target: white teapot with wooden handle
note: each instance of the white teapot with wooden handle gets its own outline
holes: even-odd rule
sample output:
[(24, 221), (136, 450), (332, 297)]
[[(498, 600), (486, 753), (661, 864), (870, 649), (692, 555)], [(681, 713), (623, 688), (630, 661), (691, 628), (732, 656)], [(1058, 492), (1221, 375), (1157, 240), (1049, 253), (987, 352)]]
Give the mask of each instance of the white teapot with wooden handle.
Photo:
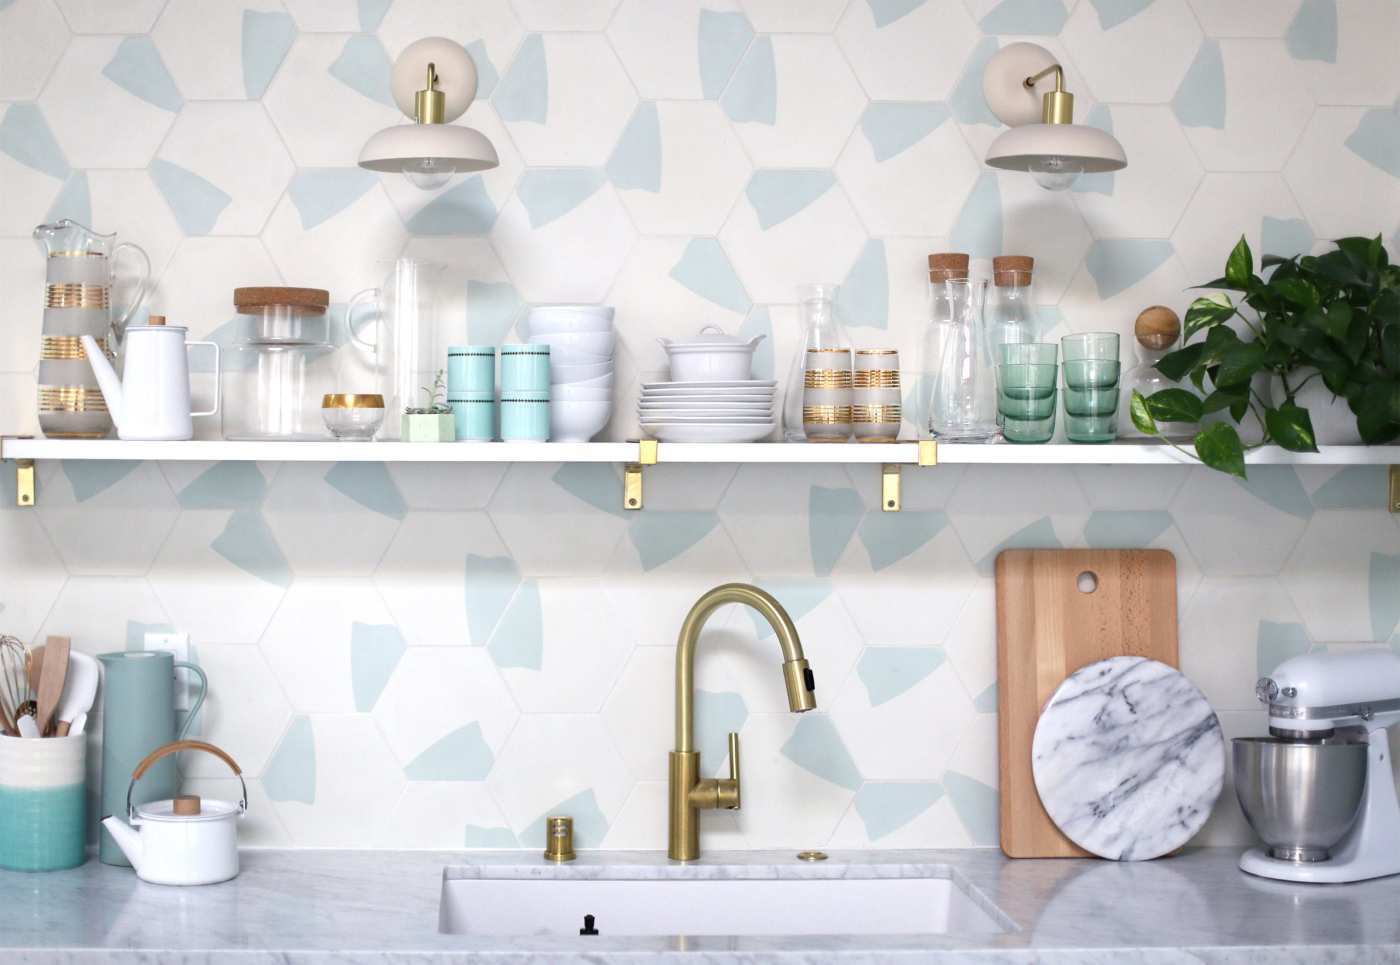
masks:
[(145, 326), (129, 325), (126, 331), (123, 376), (119, 379), (115, 370), (92, 337), (87, 335), (80, 336), (120, 440), (187, 440), (193, 437), (192, 416), (216, 415), (219, 405), (217, 387), (213, 409), (192, 412), (187, 348), (206, 345), (214, 350), (215, 385), (219, 383), (220, 358), (218, 344), (208, 341), (186, 341), (187, 328), (167, 325), (163, 316), (153, 315)]

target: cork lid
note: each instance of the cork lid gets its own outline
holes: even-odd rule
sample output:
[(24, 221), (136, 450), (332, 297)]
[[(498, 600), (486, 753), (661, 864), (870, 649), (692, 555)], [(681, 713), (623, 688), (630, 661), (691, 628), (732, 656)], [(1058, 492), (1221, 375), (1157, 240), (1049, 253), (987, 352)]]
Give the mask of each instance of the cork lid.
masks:
[(1001, 255), (993, 258), (993, 275), (994, 283), (998, 286), (1012, 286), (1018, 284), (1029, 284), (1034, 265), (1034, 260), (1032, 256), (1012, 255)]
[(167, 319), (164, 315), (153, 314), (148, 316), (147, 324), (153, 326), (162, 326), (166, 325)]
[(933, 253), (928, 256), (928, 266), (931, 281), (943, 281), (953, 279), (966, 279), (968, 275), (970, 256), (965, 253)]
[(1141, 346), (1153, 351), (1160, 351), (1169, 348), (1175, 344), (1181, 332), (1181, 322), (1176, 312), (1166, 306), (1154, 305), (1143, 310), (1137, 317), (1134, 327), (1134, 335)]
[(329, 291), (321, 289), (286, 287), (244, 287), (234, 289), (234, 305), (240, 314), (256, 313), (269, 306), (290, 306), (305, 314), (324, 314), (329, 304)]
[(179, 816), (192, 816), (201, 814), (201, 799), (194, 795), (181, 795), (174, 798), (172, 804), (172, 814)]

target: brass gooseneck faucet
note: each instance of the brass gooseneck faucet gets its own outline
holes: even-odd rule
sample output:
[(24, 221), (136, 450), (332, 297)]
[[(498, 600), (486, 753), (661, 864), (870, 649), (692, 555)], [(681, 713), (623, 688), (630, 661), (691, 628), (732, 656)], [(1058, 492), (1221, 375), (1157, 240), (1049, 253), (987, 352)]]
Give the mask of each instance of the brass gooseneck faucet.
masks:
[(694, 656), (699, 637), (708, 618), (721, 606), (731, 603), (747, 604), (764, 617), (776, 634), (783, 657), (782, 669), (790, 710), (803, 713), (816, 707), (814, 678), (791, 617), (772, 595), (752, 585), (733, 583), (719, 586), (705, 593), (692, 607), (682, 626), (677, 647), (675, 709), (675, 750), (669, 754), (669, 830), (668, 857), (674, 860), (693, 860), (699, 857), (699, 810), (704, 809), (739, 809), (741, 802), (738, 734), (729, 733), (729, 778), (701, 778), (699, 753), (694, 746)]

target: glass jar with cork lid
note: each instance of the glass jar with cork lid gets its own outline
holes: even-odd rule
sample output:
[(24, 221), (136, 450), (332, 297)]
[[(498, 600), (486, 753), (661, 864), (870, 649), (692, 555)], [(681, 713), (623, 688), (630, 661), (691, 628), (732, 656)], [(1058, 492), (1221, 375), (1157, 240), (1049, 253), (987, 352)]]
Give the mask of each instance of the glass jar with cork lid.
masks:
[(241, 323), (223, 375), (223, 436), (234, 440), (308, 440), (325, 438), (319, 404), (325, 394), (335, 391), (328, 315), (329, 293), (321, 289), (282, 287), (248, 287), (235, 289), (234, 301)]
[[(1157, 371), (1156, 364), (1175, 347), (1181, 332), (1181, 322), (1176, 312), (1166, 306), (1154, 305), (1145, 309), (1137, 316), (1134, 326), (1134, 340), (1139, 364), (1122, 375), (1118, 438), (1142, 440), (1155, 438), (1138, 431), (1131, 417), (1131, 400), (1134, 390), (1146, 397), (1165, 389), (1177, 387), (1176, 383)], [(1171, 441), (1190, 441), (1200, 427), (1195, 423), (1157, 422), (1161, 437)]]

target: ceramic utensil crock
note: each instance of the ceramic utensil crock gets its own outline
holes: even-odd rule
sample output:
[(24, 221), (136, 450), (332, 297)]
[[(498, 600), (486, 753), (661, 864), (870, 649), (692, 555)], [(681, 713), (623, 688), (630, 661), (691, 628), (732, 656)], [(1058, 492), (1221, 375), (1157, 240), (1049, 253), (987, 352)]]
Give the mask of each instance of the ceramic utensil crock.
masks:
[[(172, 742), (151, 752), (132, 772), (126, 795), (126, 820), (110, 815), (103, 818), (102, 824), (116, 841), (142, 880), (158, 884), (188, 886), (226, 881), (238, 875), (237, 821), (247, 812), (247, 789), (239, 767), (228, 753), (209, 743), (188, 740)], [(131, 802), (137, 783), (155, 763), (182, 750), (202, 751), (222, 759), (239, 779), (243, 794), (237, 804), (189, 795), (155, 801), (139, 807)]]
[(219, 349), (216, 343), (208, 341), (186, 341), (187, 328), (166, 325), (162, 316), (151, 316), (149, 325), (127, 327), (124, 371), (120, 378), (91, 335), (82, 335), (81, 340), (120, 438), (124, 440), (187, 440), (193, 437), (192, 416), (216, 415), (219, 406), (217, 390), (212, 410), (192, 411), (187, 347), (204, 346), (214, 349), (215, 382), (219, 380)]
[(40, 739), (0, 736), (0, 868), (19, 871), (47, 871), (75, 867), (84, 863), (87, 831), (85, 781), (86, 740), (82, 735)]

